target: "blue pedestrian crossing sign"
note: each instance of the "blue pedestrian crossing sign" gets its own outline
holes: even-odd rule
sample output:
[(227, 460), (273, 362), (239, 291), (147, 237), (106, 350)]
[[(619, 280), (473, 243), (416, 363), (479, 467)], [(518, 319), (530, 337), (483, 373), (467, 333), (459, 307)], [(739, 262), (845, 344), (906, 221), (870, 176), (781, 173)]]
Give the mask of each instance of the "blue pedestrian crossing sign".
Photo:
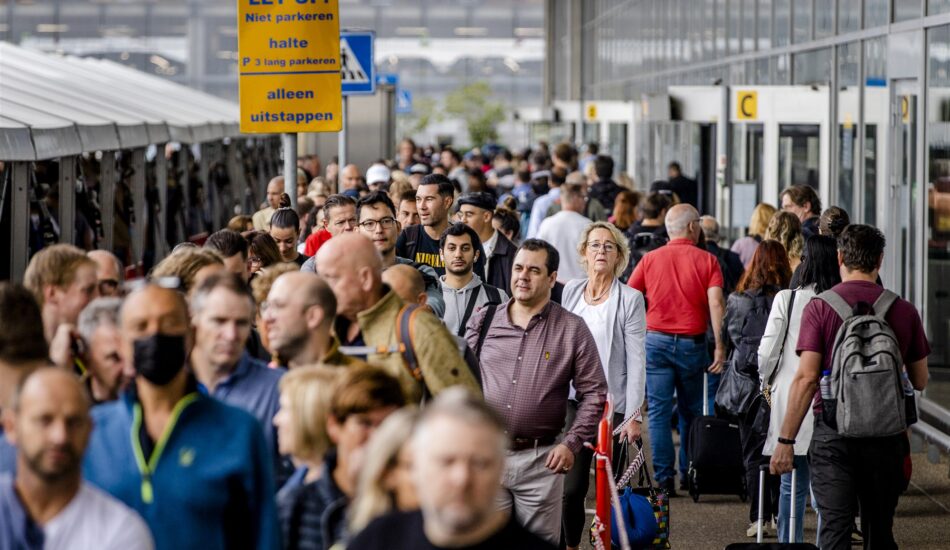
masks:
[(400, 88), (396, 91), (395, 106), (395, 110), (396, 114), (410, 114), (412, 111), (412, 94), (408, 89)]
[(350, 31), (343, 31), (340, 37), (340, 62), (342, 91), (342, 95), (374, 94), (376, 87), (376, 79), (374, 59), (374, 41), (375, 33), (371, 31), (354, 32)]

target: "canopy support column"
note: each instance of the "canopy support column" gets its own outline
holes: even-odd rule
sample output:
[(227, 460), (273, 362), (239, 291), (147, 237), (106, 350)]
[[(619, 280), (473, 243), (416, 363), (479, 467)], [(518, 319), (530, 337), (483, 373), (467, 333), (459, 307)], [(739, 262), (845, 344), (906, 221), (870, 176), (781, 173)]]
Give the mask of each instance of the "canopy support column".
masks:
[(75, 208), (76, 156), (65, 156), (60, 158), (59, 179), (58, 221), (60, 228), (60, 242), (70, 244), (74, 242), (76, 207)]
[(29, 203), (30, 162), (14, 162), (9, 166), (12, 173), (12, 180), (10, 202), (11, 209), (10, 254), (10, 276), (13, 281), (19, 282), (23, 279), (29, 255), (30, 212)]
[(114, 222), (115, 210), (114, 206), (116, 181), (116, 151), (103, 151), (100, 164), (99, 201), (103, 232), (103, 237), (100, 248), (113, 252), (114, 240)]

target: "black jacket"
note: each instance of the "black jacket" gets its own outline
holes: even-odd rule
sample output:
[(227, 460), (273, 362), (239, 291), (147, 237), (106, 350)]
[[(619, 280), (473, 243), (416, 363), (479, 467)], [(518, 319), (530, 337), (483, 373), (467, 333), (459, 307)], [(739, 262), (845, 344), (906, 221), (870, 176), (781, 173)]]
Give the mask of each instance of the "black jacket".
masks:
[(681, 175), (666, 182), (656, 182), (650, 187), (650, 192), (655, 192), (668, 191), (676, 194), (680, 202), (692, 205), (701, 211), (698, 201), (698, 185), (696, 181)]
[(349, 500), (334, 482), (332, 473), (336, 466), (336, 452), (332, 449), (325, 457), (321, 475), (316, 481), (306, 484), (296, 478), (303, 473), (296, 474), (286, 486), (280, 490), (277, 496), (277, 504), (283, 539), (283, 548), (290, 550), (327, 550), (334, 544), (342, 540), (345, 528), (345, 510)]
[(589, 197), (598, 200), (608, 212), (609, 215), (613, 212), (614, 204), (617, 196), (622, 189), (619, 185), (612, 180), (599, 180), (591, 186), (589, 192)]
[(503, 290), (506, 294), (511, 295), (511, 286), (512, 268), (515, 257), (518, 248), (506, 237), (499, 231), (497, 234), (497, 242), (489, 263), (487, 278), (487, 284)]
[(707, 251), (711, 253), (717, 257), (721, 268), (724, 281), (723, 293), (726, 297), (733, 292), (738, 284), (739, 280), (744, 272), (744, 267), (738, 254), (735, 253), (730, 250), (722, 248), (715, 243), (707, 241), (705, 245)]
[(774, 297), (780, 289), (771, 287), (766, 289), (753, 289), (741, 293), (735, 292), (728, 297), (722, 327), (722, 340), (728, 359), (736, 370), (750, 377), (758, 377), (758, 347), (765, 330)]

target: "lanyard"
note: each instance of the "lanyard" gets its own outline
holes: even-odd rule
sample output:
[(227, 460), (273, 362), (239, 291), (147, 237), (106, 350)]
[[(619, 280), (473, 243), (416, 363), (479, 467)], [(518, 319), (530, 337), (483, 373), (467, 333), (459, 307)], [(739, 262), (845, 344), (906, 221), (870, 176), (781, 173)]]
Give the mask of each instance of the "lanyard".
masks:
[(198, 392), (193, 392), (186, 395), (175, 404), (168, 422), (147, 462), (144, 456), (139, 437), (143, 419), (141, 404), (136, 402), (133, 407), (133, 420), (131, 430), (131, 439), (137, 466), (142, 476), (141, 491), (142, 501), (146, 504), (151, 504), (154, 499), (153, 487), (151, 479), (166, 444), (183, 410), (198, 398)]

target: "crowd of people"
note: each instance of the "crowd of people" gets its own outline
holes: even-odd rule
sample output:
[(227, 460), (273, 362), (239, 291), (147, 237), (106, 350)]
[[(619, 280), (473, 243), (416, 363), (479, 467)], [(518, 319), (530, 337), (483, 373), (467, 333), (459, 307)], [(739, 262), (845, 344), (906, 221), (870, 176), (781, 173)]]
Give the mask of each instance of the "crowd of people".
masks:
[[(655, 483), (671, 498), (690, 487), (689, 439), (682, 437), (678, 457), (672, 431), (685, 435), (694, 419), (713, 414), (738, 422), (746, 490), (751, 496), (749, 537), (761, 526), (784, 541), (803, 541), (801, 522), (788, 532), (792, 493), (800, 519), (810, 492), (819, 516), (818, 543), (825, 549), (849, 548), (858, 516), (866, 548), (895, 548), (891, 524), (905, 478), (908, 414), (885, 426), (848, 430), (864, 416), (886, 418), (893, 373), (902, 404), (926, 385), (928, 344), (916, 309), (880, 284), (885, 239), (875, 227), (850, 223), (842, 208), (823, 209), (813, 188), (798, 184), (782, 191), (780, 209), (760, 203), (744, 237), (725, 247), (716, 218), (701, 214), (698, 185), (671, 162), (668, 178), (640, 191), (616, 171), (612, 158), (565, 143), (514, 154), (502, 148), (467, 153), (419, 147), (404, 139), (397, 160), (323, 169), (313, 155), (301, 159), (294, 207), (281, 175), (268, 182), (266, 204), (202, 240), (181, 243), (142, 279), (124, 281), (122, 263), (108, 251), (85, 252), (68, 244), (47, 246), (32, 257), (21, 284), (0, 282), (0, 548), (285, 548), (289, 549), (578, 548), (584, 535), (595, 430), (609, 398), (614, 415), (616, 457), (647, 430)], [(896, 367), (851, 393), (844, 381), (840, 395), (878, 395), (856, 406), (821, 395), (851, 359), (839, 355), (839, 333), (852, 330), (851, 316), (870, 316), (892, 331)], [(761, 510), (758, 501), (760, 468), (770, 465)]]

